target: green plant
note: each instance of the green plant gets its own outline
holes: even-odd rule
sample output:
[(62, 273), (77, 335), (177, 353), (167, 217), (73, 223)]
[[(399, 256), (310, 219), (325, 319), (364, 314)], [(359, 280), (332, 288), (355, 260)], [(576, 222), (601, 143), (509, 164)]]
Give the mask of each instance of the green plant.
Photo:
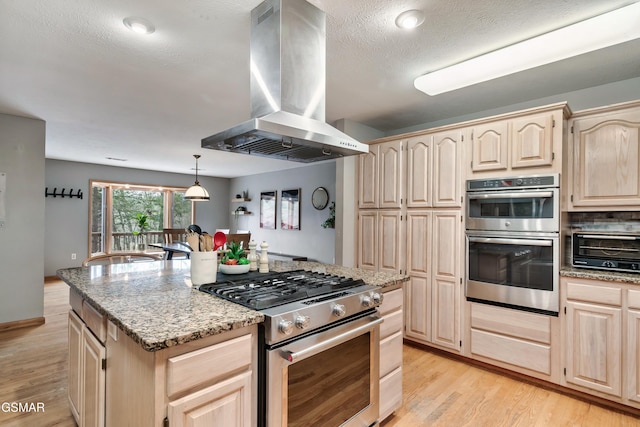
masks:
[(241, 264), (241, 265), (250, 263), (246, 256), (245, 251), (239, 243), (231, 241), (227, 245), (228, 252), (224, 256), (221, 261), (224, 264), (230, 265)]
[(144, 233), (150, 226), (149, 219), (149, 215), (144, 213), (138, 212), (135, 216), (137, 223), (138, 230), (134, 231), (133, 232), (132, 234), (136, 236)]
[(329, 208), (330, 214), (329, 218), (320, 225), (324, 228), (335, 228), (335, 202), (336, 201), (332, 202)]

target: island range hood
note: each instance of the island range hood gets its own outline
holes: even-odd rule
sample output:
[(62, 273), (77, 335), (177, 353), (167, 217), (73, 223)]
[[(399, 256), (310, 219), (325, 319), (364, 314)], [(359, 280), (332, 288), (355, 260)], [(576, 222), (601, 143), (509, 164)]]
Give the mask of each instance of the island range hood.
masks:
[(251, 11), (250, 64), (250, 83), (251, 119), (227, 130), (202, 139), (202, 147), (219, 150), (301, 162), (313, 162), (369, 152), (369, 146), (359, 142), (325, 122), (326, 19), (324, 12), (307, 2), (299, 0), (267, 0)]

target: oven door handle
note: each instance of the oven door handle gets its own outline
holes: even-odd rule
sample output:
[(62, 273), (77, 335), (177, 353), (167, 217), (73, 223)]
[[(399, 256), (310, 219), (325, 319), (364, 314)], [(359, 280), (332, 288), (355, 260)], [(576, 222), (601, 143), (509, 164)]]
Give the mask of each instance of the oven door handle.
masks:
[(360, 326), (311, 346), (307, 347), (302, 350), (295, 352), (287, 351), (285, 350), (281, 353), (284, 358), (290, 362), (294, 362), (303, 357), (309, 354), (314, 354), (332, 347), (339, 343), (356, 337), (366, 331), (382, 323), (383, 319), (375, 316), (372, 321)]
[(620, 236), (612, 235), (589, 235), (583, 234), (585, 235), (578, 235), (579, 238), (590, 239), (616, 240), (636, 240), (639, 239), (635, 236), (619, 235)]
[(495, 238), (478, 237), (468, 236), (468, 240), (471, 242), (480, 243), (486, 243), (501, 244), (516, 245), (539, 246), (546, 246), (548, 247), (553, 245), (553, 242), (550, 240), (541, 240), (519, 239)]
[(501, 192), (495, 191), (497, 192), (474, 194), (467, 194), (468, 199), (498, 199), (511, 198), (515, 199), (524, 198), (549, 198), (553, 197), (553, 191), (537, 191), (515, 192)]

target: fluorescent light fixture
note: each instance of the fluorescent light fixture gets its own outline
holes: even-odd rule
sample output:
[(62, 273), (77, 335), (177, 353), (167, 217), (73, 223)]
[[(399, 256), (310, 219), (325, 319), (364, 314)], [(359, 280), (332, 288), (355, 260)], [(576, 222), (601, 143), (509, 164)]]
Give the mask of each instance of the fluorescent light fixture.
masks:
[(149, 21), (143, 18), (137, 17), (127, 17), (123, 19), (123, 24), (130, 30), (140, 34), (152, 34), (155, 30), (154, 25)]
[(636, 39), (640, 37), (640, 2), (639, 2), (533, 38), (474, 58), (424, 75), (415, 79), (414, 86), (419, 90), (429, 95), (435, 95), (522, 71)]
[(398, 27), (404, 29), (411, 29), (415, 28), (419, 26), (424, 22), (425, 18), (424, 13), (419, 10), (409, 10), (404, 12), (403, 12), (396, 18), (395, 22)]

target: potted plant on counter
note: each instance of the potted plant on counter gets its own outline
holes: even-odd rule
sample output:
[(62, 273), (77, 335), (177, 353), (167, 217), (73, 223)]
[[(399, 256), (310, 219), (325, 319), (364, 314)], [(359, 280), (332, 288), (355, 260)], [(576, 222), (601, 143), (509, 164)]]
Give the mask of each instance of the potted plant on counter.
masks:
[(227, 251), (221, 260), (220, 268), (220, 272), (224, 274), (238, 274), (247, 273), (250, 267), (250, 263), (246, 256), (245, 250), (239, 243), (231, 241), (227, 245)]

